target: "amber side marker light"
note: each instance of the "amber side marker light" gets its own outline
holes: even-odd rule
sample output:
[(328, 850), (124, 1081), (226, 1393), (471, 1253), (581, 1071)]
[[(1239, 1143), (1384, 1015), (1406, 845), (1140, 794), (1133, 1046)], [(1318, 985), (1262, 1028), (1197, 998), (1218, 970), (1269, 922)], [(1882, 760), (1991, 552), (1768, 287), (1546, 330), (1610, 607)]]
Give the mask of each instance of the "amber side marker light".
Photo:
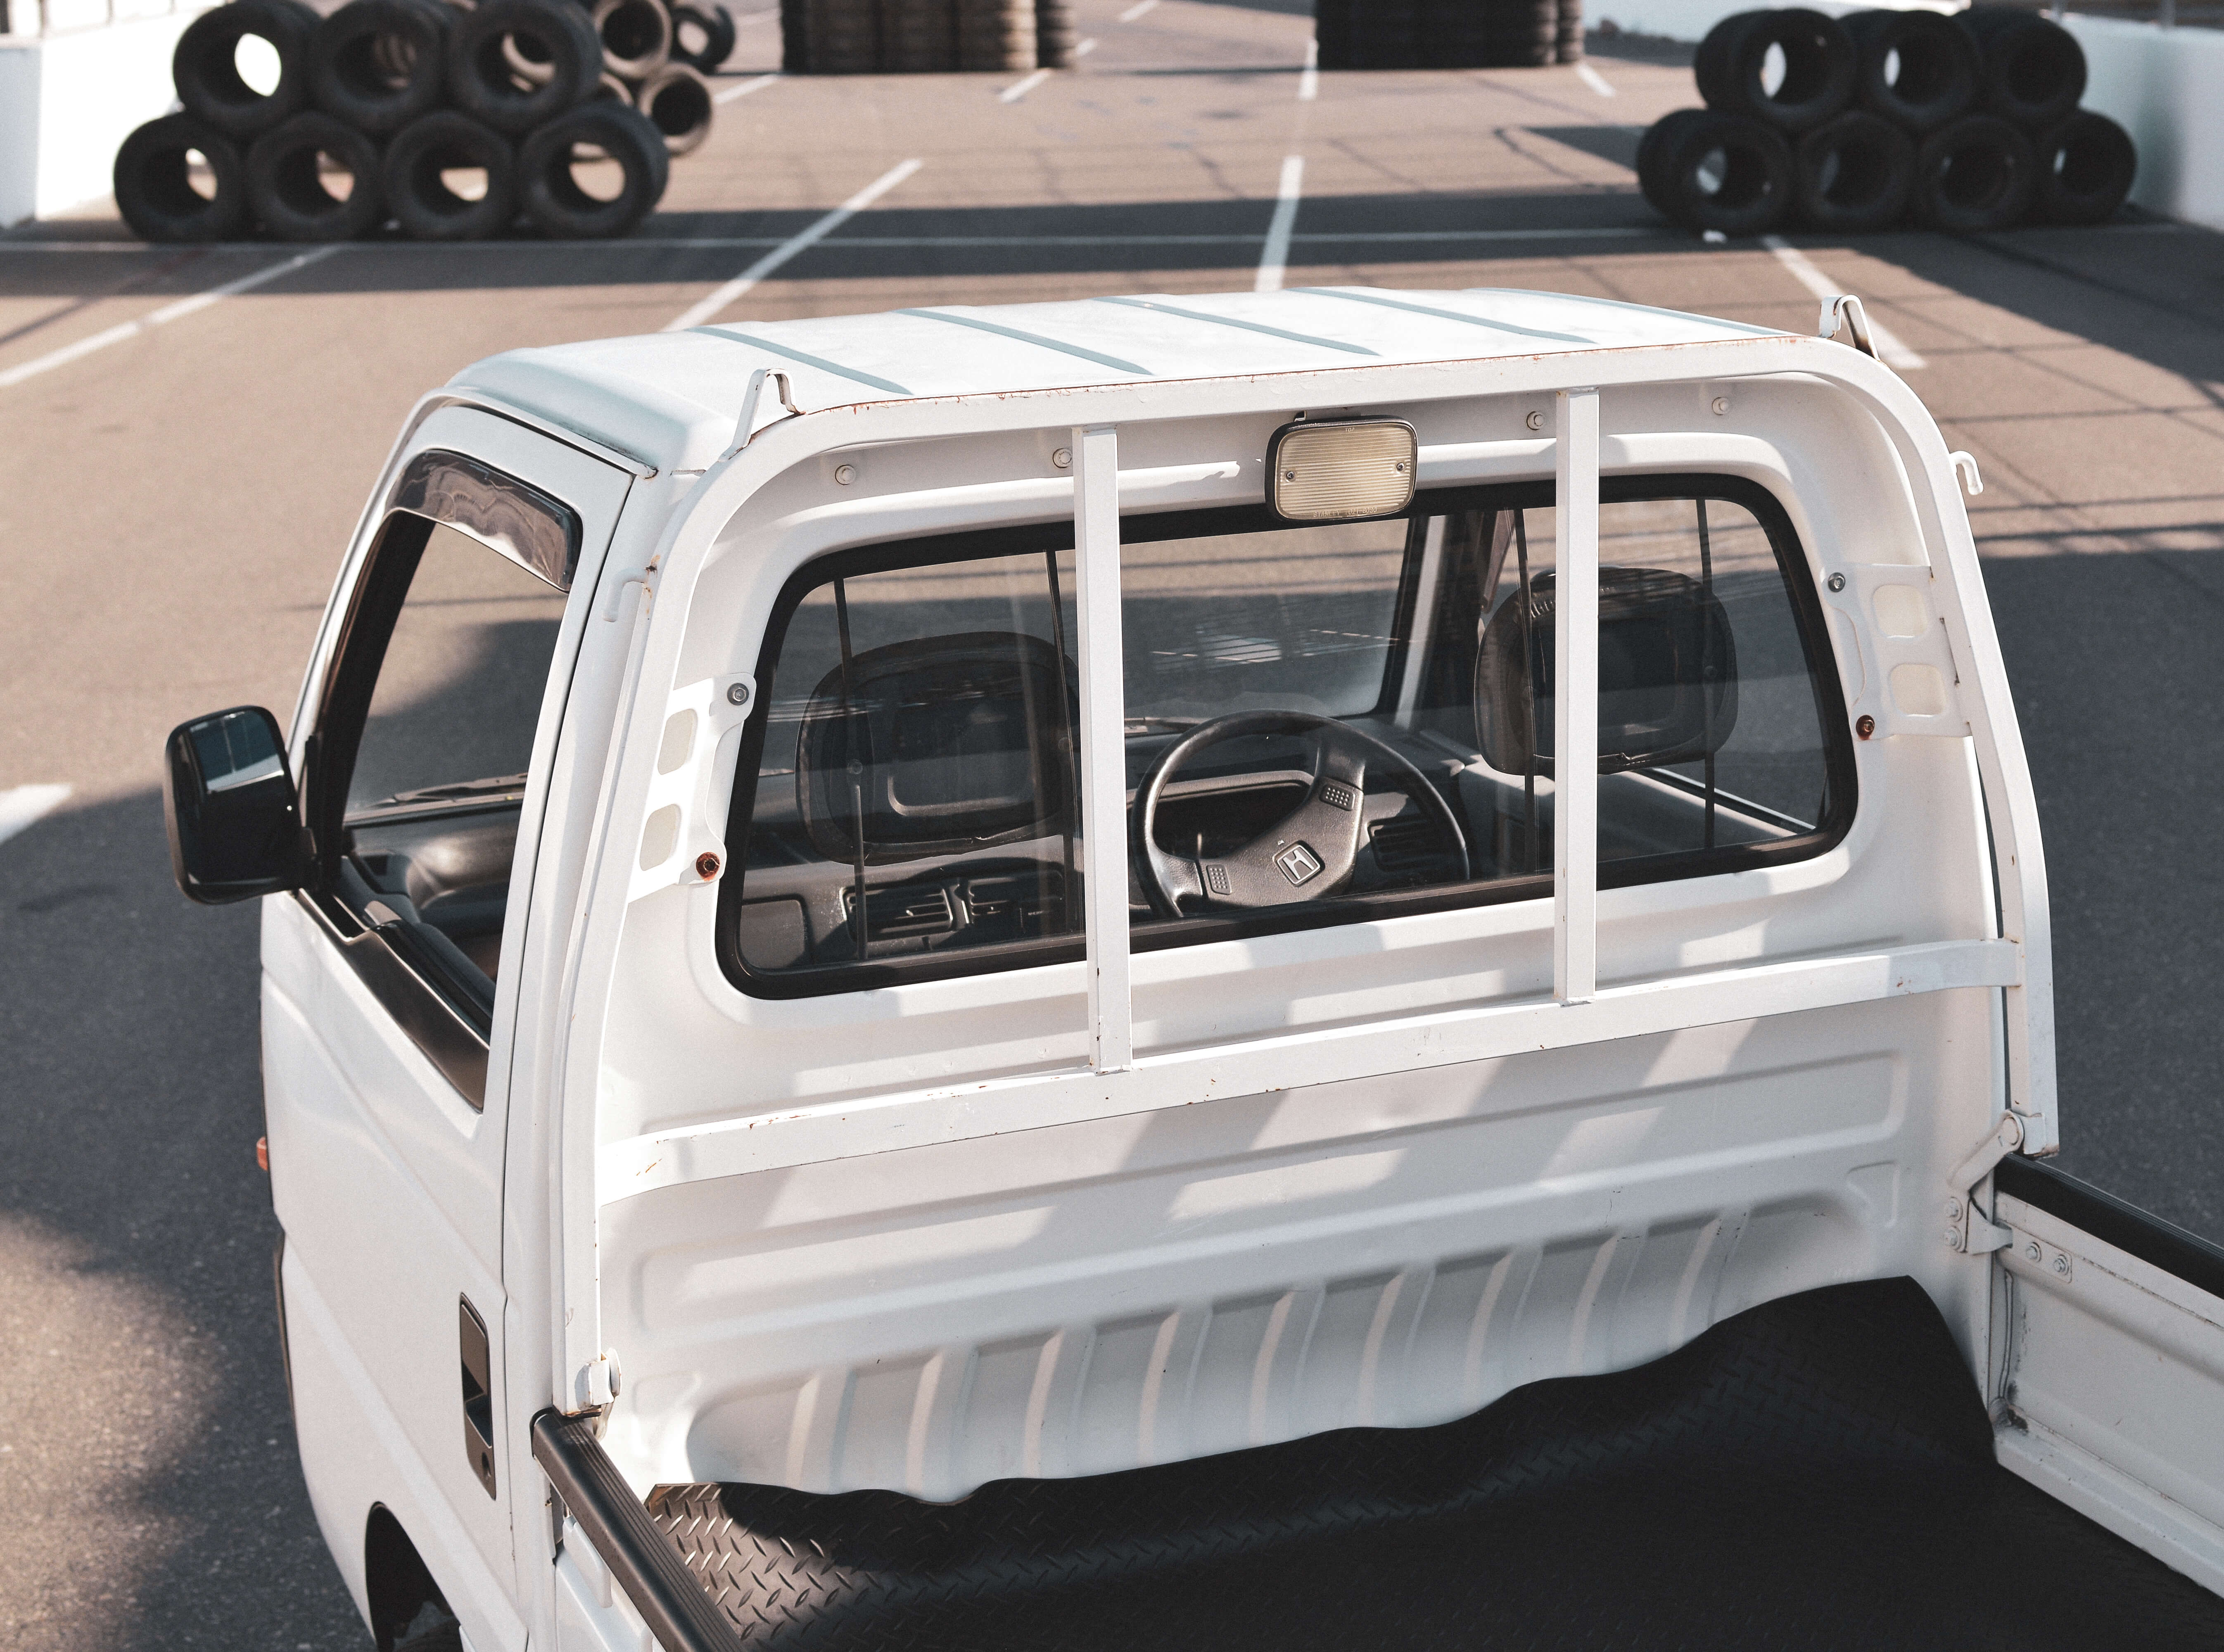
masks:
[(1418, 446), (1414, 427), (1401, 420), (1374, 418), (1330, 421), (1296, 421), (1276, 430), (1267, 449), (1268, 503), (1277, 516), (1286, 521), (1303, 522), (1348, 521), (1397, 514), (1410, 505), (1415, 491)]

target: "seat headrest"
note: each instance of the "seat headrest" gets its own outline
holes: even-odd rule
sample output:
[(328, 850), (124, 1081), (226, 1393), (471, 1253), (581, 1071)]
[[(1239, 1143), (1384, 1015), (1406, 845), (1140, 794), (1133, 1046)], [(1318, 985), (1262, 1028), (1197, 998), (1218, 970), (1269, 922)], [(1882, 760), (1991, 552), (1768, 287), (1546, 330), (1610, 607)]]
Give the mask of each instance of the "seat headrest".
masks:
[[(1720, 598), (1700, 582), (1671, 570), (1600, 567), (1598, 759), (1601, 774), (1692, 761), (1720, 750), (1734, 729), (1737, 714), (1737, 670), (1732, 628)], [(1527, 594), (1528, 660), (1524, 659), (1523, 594), (1518, 590), (1499, 604), (1484, 624), (1475, 680), (1475, 714), (1483, 756), (1500, 772), (1552, 774), (1556, 575), (1547, 572), (1532, 578)]]
[(799, 731), (796, 767), (799, 813), (812, 848), (829, 861), (855, 861), (862, 836), (864, 859), (878, 864), (958, 852), (1071, 831), (1073, 811), (1073, 742), (1079, 718), (1077, 671), (1047, 640), (1018, 632), (973, 632), (903, 642), (857, 654), (848, 666), (830, 671), (811, 696)]

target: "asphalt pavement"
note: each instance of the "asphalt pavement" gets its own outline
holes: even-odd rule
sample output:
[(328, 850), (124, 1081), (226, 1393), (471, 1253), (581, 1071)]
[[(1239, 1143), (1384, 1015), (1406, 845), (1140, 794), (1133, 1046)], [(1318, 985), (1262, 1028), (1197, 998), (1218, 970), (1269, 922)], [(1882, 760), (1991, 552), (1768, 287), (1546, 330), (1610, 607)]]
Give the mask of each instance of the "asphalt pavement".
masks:
[[(10, 1390), (0, 1412), (0, 1643), (13, 1649), (319, 1648), (368, 1644), (310, 1516), (292, 1446), (270, 1302), (271, 1216), (251, 1147), (261, 1130), (254, 911), (190, 909), (169, 885), (156, 788), (161, 737), (186, 715), (244, 702), (289, 712), (338, 557), (389, 444), (416, 396), (486, 353), (673, 324), (1122, 292), (1248, 290), (1260, 282), (1559, 288), (1806, 329), (1818, 286), (1860, 293), (1899, 345), (1894, 359), (1987, 482), (1971, 508), (2037, 779), (2050, 856), (2067, 1168), (2209, 1237), (2224, 1238), (2224, 1068), (2215, 1003), (2224, 948), (2224, 237), (2134, 217), (2102, 229), (1708, 245), (1663, 225), (1639, 199), (1629, 165), (1641, 126), (1693, 98), (1676, 53), (1597, 41), (1586, 69), (1307, 74), (1308, 17), (1283, 5), (1079, 0), (1090, 51), (1076, 71), (1044, 77), (768, 78), (778, 41), (767, 13), (744, 23), (711, 142), (674, 166), (667, 202), (622, 244), (146, 248), (103, 209), (0, 237), (0, 1340)], [(819, 240), (794, 242), (848, 202), (856, 210)]]

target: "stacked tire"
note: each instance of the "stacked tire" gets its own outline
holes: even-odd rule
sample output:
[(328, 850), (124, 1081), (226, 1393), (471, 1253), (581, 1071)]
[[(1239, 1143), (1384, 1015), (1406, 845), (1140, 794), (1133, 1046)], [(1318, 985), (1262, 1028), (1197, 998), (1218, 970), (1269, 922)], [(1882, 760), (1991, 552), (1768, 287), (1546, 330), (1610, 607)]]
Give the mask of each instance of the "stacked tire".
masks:
[(2115, 122), (2078, 107), (2087, 72), (2076, 37), (2036, 12), (1989, 5), (1950, 16), (1926, 11), (1870, 10), (1836, 19), (1803, 8), (1747, 12), (1722, 20), (1699, 45), (1693, 68), (1704, 109), (1677, 111), (1655, 123), (1640, 140), (1637, 168), (1644, 196), (1664, 216), (1703, 232), (1754, 236), (1791, 223), (1837, 234), (1886, 229), (1906, 221), (1950, 232), (1981, 233), (2028, 221), (2073, 225), (2104, 222), (2123, 206), (2137, 167), (2132, 141)]
[(1015, 72), (1073, 66), (1077, 41), (1071, 0), (781, 0), (782, 71), (799, 74)]
[[(476, 239), (507, 234), (520, 224), (562, 238), (622, 236), (654, 208), (668, 182), (670, 158), (702, 142), (712, 105), (702, 73), (732, 50), (733, 26), (721, 8), (649, 0), (483, 0), (469, 6), (435, 0), (352, 0), (324, 19), (297, 0), (232, 0), (197, 17), (178, 41), (172, 71), (182, 111), (139, 127), (121, 146), (113, 168), (116, 199), (124, 219), (147, 240), (205, 243), (260, 232), (281, 240), (336, 241), (377, 232), (391, 223), (414, 239)], [(260, 89), (240, 75), (236, 52), (250, 35), (268, 43), (278, 64), (275, 83)]]
[(1317, 64), (1323, 69), (1384, 69), (1539, 66), (1582, 60), (1583, 36), (1582, 0), (1314, 0)]

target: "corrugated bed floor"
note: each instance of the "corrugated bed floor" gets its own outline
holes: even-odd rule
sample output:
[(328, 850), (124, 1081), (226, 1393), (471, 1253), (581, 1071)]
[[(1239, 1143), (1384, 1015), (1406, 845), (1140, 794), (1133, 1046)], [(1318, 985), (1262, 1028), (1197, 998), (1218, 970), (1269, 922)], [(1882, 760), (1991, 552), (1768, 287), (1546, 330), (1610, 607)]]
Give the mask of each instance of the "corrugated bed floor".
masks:
[(1981, 1400), (1929, 1297), (1910, 1280), (1832, 1287), (1747, 1311), (1665, 1358), (1628, 1372), (1533, 1383), (1468, 1418), (1434, 1428), (1349, 1430), (1204, 1460), (1078, 1479), (996, 1482), (949, 1506), (881, 1491), (825, 1496), (750, 1484), (662, 1485), (648, 1505), (753, 1648), (788, 1652), (1432, 1652), (1436, 1649), (1739, 1652), (1750, 1649), (2033, 1652), (2224, 1648), (2224, 1603), (1996, 1465)]

